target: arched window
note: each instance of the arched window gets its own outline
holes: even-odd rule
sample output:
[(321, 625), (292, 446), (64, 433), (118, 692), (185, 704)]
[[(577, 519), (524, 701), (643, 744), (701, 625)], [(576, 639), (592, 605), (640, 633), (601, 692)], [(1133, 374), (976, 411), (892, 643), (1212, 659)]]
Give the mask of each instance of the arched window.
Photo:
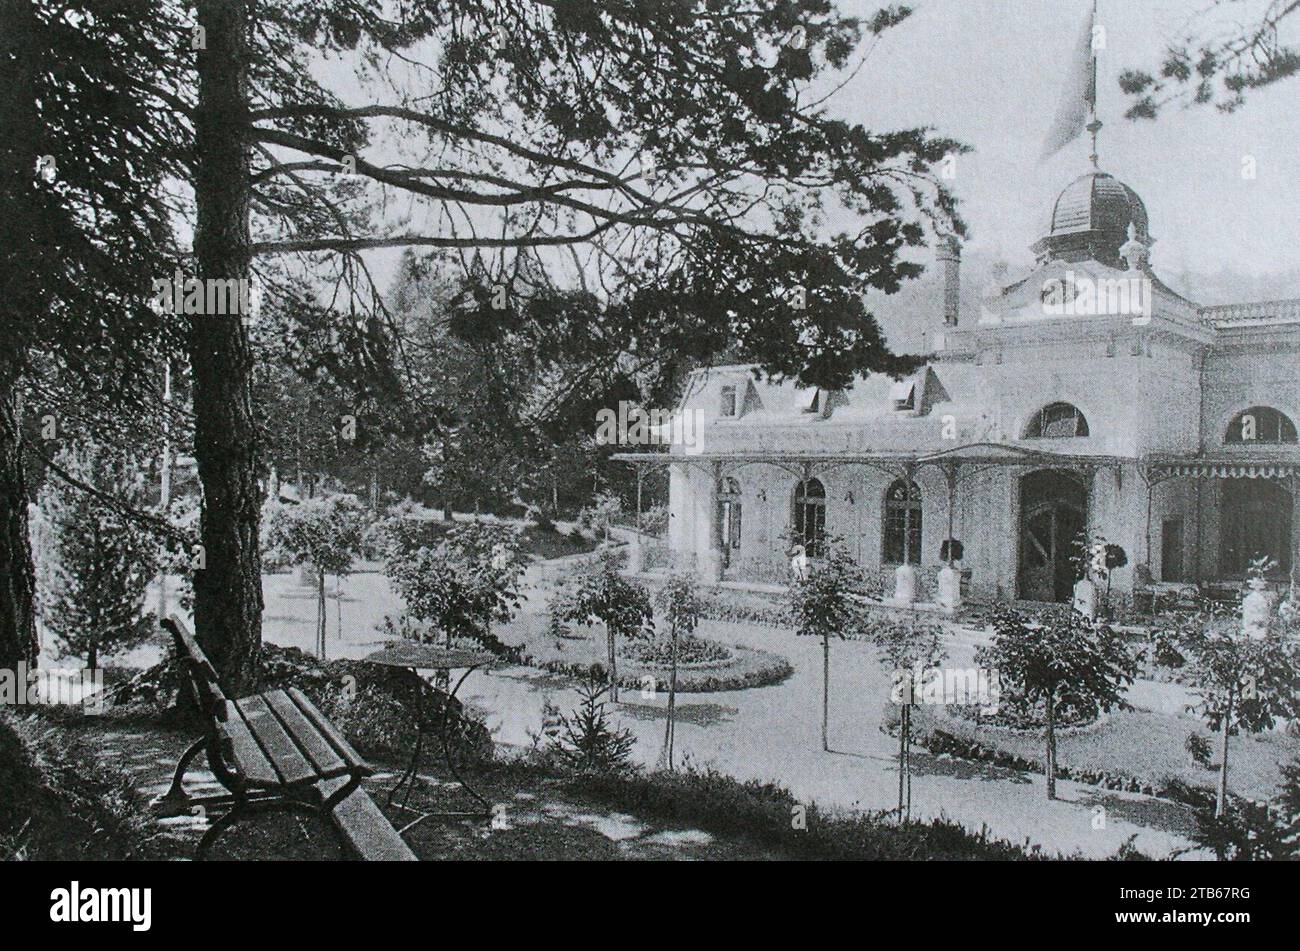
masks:
[(921, 560), (922, 513), (921, 502), (921, 491), (915, 482), (908, 483), (900, 479), (892, 483), (886, 492), (884, 506), (884, 538), (883, 561), (892, 564), (919, 564)]
[(803, 546), (808, 557), (816, 558), (824, 556), (825, 541), (826, 499), (824, 485), (816, 478), (799, 483), (796, 489), (794, 503), (793, 524), (796, 541)]
[(1089, 427), (1086, 418), (1073, 404), (1062, 402), (1054, 402), (1042, 408), (1031, 418), (1026, 428), (1023, 438), (1068, 438), (1089, 436)]
[(1228, 444), (1295, 444), (1297, 440), (1297, 430), (1292, 420), (1278, 410), (1265, 406), (1254, 406), (1239, 413), (1229, 425), (1224, 437), (1224, 442)]
[(725, 477), (718, 484), (718, 516), (719, 546), (726, 555), (740, 548), (742, 516), (741, 488), (739, 482), (734, 477)]

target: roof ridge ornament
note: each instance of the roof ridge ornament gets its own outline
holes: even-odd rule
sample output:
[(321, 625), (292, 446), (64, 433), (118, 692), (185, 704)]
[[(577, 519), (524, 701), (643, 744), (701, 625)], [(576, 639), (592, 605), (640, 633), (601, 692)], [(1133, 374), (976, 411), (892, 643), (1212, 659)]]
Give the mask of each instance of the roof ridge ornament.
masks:
[(1139, 239), (1135, 222), (1130, 220), (1127, 229), (1127, 240), (1119, 249), (1119, 255), (1126, 263), (1129, 271), (1142, 271), (1147, 263), (1149, 251), (1148, 245)]

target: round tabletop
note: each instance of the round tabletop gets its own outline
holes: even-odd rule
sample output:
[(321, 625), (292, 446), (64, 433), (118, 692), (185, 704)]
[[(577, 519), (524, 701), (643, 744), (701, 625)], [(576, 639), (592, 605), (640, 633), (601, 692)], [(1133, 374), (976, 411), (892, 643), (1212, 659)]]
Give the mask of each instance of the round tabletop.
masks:
[(422, 670), (445, 670), (487, 666), (496, 663), (498, 659), (492, 652), (427, 644), (399, 641), (390, 643), (386, 647), (363, 658), (365, 662), (388, 666)]

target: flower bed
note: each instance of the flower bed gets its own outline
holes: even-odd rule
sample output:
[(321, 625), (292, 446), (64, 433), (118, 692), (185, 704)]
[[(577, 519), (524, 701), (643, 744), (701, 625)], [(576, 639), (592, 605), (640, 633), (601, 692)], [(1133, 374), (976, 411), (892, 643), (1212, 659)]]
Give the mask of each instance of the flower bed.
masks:
[[(709, 639), (692, 635), (678, 637), (676, 652), (678, 667), (722, 666), (728, 664), (734, 655), (733, 650), (727, 646)], [(620, 646), (620, 654), (635, 662), (640, 662), (650, 666), (670, 666), (672, 659), (672, 644), (670, 638), (664, 637), (648, 641), (639, 641)]]
[[(778, 683), (789, 677), (794, 670), (785, 658), (770, 652), (744, 646), (723, 644), (708, 638), (693, 636), (680, 640), (690, 644), (685, 660), (679, 655), (677, 686), (678, 692), (708, 692), (744, 689)], [(544, 623), (530, 625), (517, 622), (502, 637), (523, 641), (520, 650), (521, 663), (546, 671), (581, 678), (586, 677), (593, 665), (604, 666), (606, 662), (606, 645), (603, 632), (587, 628), (587, 637), (559, 638), (548, 632)], [(629, 689), (643, 689), (651, 676), (659, 690), (669, 689), (669, 663), (667, 638), (630, 645), (619, 643), (619, 685)]]
[(700, 592), (703, 605), (702, 617), (706, 619), (737, 623), (747, 623), (770, 627), (783, 627), (789, 624), (786, 608), (777, 598), (760, 594), (713, 587)]

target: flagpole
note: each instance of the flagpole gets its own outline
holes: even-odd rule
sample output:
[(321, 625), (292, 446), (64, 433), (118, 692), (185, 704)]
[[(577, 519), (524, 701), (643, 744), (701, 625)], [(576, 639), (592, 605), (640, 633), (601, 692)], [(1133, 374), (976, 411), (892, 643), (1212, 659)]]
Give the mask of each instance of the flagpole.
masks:
[(1090, 158), (1094, 169), (1099, 169), (1099, 160), (1097, 142), (1099, 130), (1103, 127), (1097, 116), (1097, 100), (1098, 90), (1097, 75), (1098, 71), (1097, 66), (1096, 26), (1098, 0), (1092, 0), (1092, 34), (1090, 39), (1092, 76), (1090, 104), (1090, 122), (1085, 127), (1091, 136), (1091, 153)]

